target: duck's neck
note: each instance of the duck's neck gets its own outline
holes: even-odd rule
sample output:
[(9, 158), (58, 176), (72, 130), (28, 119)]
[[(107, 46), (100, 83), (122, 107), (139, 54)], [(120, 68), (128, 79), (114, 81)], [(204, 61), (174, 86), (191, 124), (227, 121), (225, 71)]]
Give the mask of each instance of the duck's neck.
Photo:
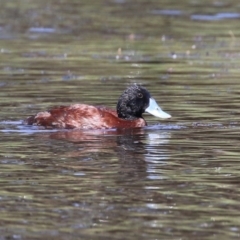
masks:
[(119, 118), (126, 120), (135, 120), (140, 118), (144, 118), (142, 116), (142, 113), (134, 113), (133, 114), (132, 109), (128, 108), (125, 106), (120, 106), (118, 107), (117, 108), (117, 113)]

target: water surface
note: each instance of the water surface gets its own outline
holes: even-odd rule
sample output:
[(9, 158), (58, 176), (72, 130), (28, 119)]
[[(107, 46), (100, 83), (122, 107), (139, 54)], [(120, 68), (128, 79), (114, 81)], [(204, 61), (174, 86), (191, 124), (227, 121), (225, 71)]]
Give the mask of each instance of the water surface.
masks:
[[(1, 239), (192, 239), (238, 239), (240, 234), (239, 211), (239, 132), (239, 77), (240, 51), (239, 36), (239, 5), (237, 1), (218, 2), (186, 1), (105, 1), (35, 1), (25, 0), (20, 3), (8, 2), (1, 3), (0, 92), (0, 163), (1, 167), (0, 180)], [(171, 120), (163, 121), (145, 114), (149, 126), (143, 129), (87, 131), (50, 131), (22, 125), (21, 121), (28, 116), (56, 105), (66, 105), (79, 102), (101, 105), (115, 108), (118, 97), (127, 86), (133, 83), (143, 84), (164, 110), (173, 116)], [(214, 19), (207, 16), (231, 16)]]

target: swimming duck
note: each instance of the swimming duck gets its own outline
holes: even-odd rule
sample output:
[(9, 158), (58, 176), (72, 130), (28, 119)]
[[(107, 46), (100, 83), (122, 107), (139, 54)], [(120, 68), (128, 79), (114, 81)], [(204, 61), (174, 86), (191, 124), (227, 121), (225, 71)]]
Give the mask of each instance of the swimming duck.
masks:
[(145, 111), (157, 117), (166, 119), (172, 116), (163, 111), (145, 88), (139, 85), (135, 84), (127, 88), (120, 96), (117, 105), (116, 110), (101, 106), (96, 106), (84, 104), (75, 104), (68, 106), (63, 106), (55, 107), (47, 111), (37, 113), (36, 115), (28, 117), (25, 121), (26, 124), (33, 125), (42, 126), (46, 128), (75, 129), (98, 129), (121, 128), (134, 128), (147, 126), (147, 124), (142, 115)]

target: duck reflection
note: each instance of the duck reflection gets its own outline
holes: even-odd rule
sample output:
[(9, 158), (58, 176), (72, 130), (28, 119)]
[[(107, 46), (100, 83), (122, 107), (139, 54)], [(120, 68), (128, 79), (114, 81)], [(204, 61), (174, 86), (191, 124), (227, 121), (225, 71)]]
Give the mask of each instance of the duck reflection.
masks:
[[(164, 132), (159, 130), (155, 130), (140, 128), (133, 129), (125, 129), (109, 130), (105, 131), (101, 130), (87, 131), (76, 130), (66, 131), (60, 131), (48, 133), (41, 133), (41, 138), (47, 138), (62, 141), (64, 142), (65, 147), (61, 149), (63, 158), (78, 158), (78, 165), (80, 160), (92, 159), (93, 160), (102, 161), (102, 167), (109, 167), (109, 164), (116, 163), (118, 160), (118, 172), (122, 174), (122, 176), (131, 175), (148, 175), (148, 178), (152, 178), (156, 175), (159, 175), (155, 172), (160, 170), (155, 168), (155, 166), (166, 161), (167, 157), (166, 150), (166, 145), (169, 141), (170, 137), (170, 132)], [(75, 169), (82, 166), (79, 166), (74, 164), (70, 166)], [(66, 147), (66, 142), (72, 146), (68, 145)]]

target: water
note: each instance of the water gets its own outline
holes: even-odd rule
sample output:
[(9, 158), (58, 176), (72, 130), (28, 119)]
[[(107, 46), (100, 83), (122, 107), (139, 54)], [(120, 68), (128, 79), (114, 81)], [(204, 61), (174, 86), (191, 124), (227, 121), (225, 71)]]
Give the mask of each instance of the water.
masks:
[[(240, 234), (239, 214), (239, 148), (238, 144), (240, 127), (239, 120), (239, 66), (240, 62), (239, 47), (239, 9), (237, 1), (225, 2), (175, 1), (95, 1), (37, 1), (25, 0), (20, 3), (10, 2), (1, 2), (0, 57), (0, 110), (0, 210), (1, 214), (0, 239), (172, 239), (238, 239)], [(72, 130), (50, 131), (22, 125), (22, 120), (35, 113), (57, 105), (66, 105), (79, 102), (90, 104), (104, 105), (114, 108), (120, 94), (131, 83), (142, 83), (165, 111), (172, 115), (171, 120), (163, 121), (145, 114), (148, 126), (141, 129), (88, 131)]]

